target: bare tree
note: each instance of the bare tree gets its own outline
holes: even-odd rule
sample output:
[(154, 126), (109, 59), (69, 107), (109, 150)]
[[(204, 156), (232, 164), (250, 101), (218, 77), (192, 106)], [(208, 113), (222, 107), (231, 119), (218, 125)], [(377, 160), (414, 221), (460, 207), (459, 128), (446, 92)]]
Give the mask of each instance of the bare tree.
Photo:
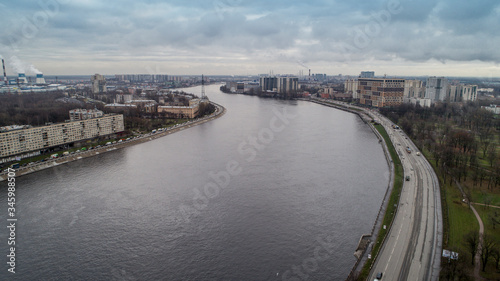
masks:
[(477, 252), (477, 250), (479, 243), (479, 235), (477, 231), (471, 231), (464, 236), (464, 242), (467, 249), (471, 255), (471, 264), (474, 265), (474, 258)]
[(494, 238), (490, 235), (484, 235), (483, 238), (482, 248), (481, 255), (482, 267), (482, 271), (485, 272), (486, 267), (489, 260), (493, 255), (494, 249), (496, 248), (497, 244)]
[(497, 270), (499, 269), (500, 257), (500, 249), (497, 244), (497, 248), (496, 246), (491, 253), (492, 256), (495, 262), (495, 269)]
[(487, 158), (489, 162), (491, 167), (493, 167), (493, 163), (494, 165), (496, 158), (497, 160), (496, 146), (492, 145), (488, 150)]
[(468, 266), (467, 268), (466, 263), (463, 253), (459, 252), (459, 256), (457, 260), (451, 259), (446, 260), (441, 263), (442, 268), (441, 269), (440, 276), (439, 280), (450, 280), (448, 281), (457, 280), (470, 280), (468, 276)]

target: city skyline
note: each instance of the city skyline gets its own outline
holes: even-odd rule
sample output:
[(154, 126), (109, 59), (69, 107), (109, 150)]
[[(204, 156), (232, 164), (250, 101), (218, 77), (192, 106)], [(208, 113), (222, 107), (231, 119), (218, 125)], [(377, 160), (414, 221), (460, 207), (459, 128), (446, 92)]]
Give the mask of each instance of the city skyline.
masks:
[(192, 75), (203, 73), (210, 75), (253, 75), (261, 73), (306, 73), (310, 68), (312, 73), (356, 75), (363, 70), (373, 70), (377, 75), (404, 76), (463, 76), (500, 77), (500, 54), (494, 50), (500, 39), (495, 29), (500, 23), (500, 3), (493, 1), (424, 1), (398, 0), (350, 2), (346, 1), (275, 1), (271, 2), (257, 1), (247, 2), (239, 0), (186, 1), (127, 1), (104, 3), (92, 0), (74, 3), (64, 0), (48, 0), (39, 2), (23, 1), (0, 5), (0, 16), (5, 27), (0, 32), (0, 56), (5, 59), (8, 75), (24, 72), (31, 76), (41, 71), (46, 75), (66, 74), (83, 75), (98, 73), (107, 75), (125, 73)]

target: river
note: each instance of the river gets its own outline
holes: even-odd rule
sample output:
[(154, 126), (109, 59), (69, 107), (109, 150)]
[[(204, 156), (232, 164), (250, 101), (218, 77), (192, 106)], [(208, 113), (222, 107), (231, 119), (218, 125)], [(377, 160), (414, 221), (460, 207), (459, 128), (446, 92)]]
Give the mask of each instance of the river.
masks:
[[(356, 115), (304, 101), (287, 101), (221, 93), (218, 85), (206, 86), (207, 97), (226, 107), (227, 113), (219, 119), (155, 140), (20, 177), (16, 180), (16, 274), (7, 272), (8, 239), (7, 222), (7, 182), (0, 183), (0, 212), (4, 226), (0, 232), (0, 252), (4, 257), (0, 279), (23, 280), (302, 280), (344, 280), (355, 261), (353, 254), (361, 235), (370, 232), (388, 184), (388, 168), (381, 145), (369, 127)], [(200, 87), (184, 89), (199, 95)]]

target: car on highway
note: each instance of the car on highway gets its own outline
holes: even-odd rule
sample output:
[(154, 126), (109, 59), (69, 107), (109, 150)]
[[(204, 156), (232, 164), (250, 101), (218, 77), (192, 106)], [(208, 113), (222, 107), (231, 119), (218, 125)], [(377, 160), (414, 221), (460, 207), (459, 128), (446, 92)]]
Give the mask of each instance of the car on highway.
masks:
[(406, 176), (406, 181), (410, 181), (410, 176)]
[(382, 279), (383, 274), (384, 273), (380, 272), (378, 274), (377, 272), (376, 279), (375, 277), (374, 281), (378, 281)]

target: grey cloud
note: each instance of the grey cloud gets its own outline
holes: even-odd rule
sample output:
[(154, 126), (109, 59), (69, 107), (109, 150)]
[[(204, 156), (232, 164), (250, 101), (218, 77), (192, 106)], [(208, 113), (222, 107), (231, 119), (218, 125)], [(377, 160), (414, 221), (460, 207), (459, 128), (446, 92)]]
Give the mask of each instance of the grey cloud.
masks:
[[(185, 62), (204, 56), (210, 57), (238, 56), (256, 60), (273, 57), (284, 63), (292, 63), (298, 60), (308, 64), (319, 62), (344, 63), (348, 56), (351, 61), (375, 60), (388, 61), (398, 58), (409, 61), (422, 62), (432, 59), (440, 60), (500, 62), (500, 55), (495, 51), (500, 42), (500, 38), (496, 29), (500, 24), (500, 2), (491, 0), (471, 1), (433, 0), (399, 0), (402, 12), (392, 14), (386, 25), (377, 26), (376, 14), (387, 12), (387, 4), (396, 0), (354, 1), (293, 1), (287, 0), (265, 1), (216, 0), (210, 1), (127, 1), (109, 3), (100, 1), (70, 2), (59, 7), (59, 13), (50, 17), (46, 25), (32, 38), (22, 41), (19, 47), (19, 56), (29, 53), (31, 57), (36, 57), (37, 48), (46, 51), (39, 56), (45, 56), (51, 48), (76, 59), (107, 53), (111, 61), (128, 57), (135, 60), (154, 54), (167, 54), (171, 56), (182, 53)], [(32, 1), (22, 0), (8, 5), (9, 12), (2, 14), (2, 24), (8, 24), (9, 28), (0, 30), (0, 42), (5, 46), (20, 38), (15, 36), (23, 27), (18, 18), (24, 17), (28, 19), (43, 9)], [(355, 45), (360, 30), (368, 40), (363, 46)], [(260, 17), (247, 19), (247, 15), (263, 15)], [(53, 55), (53, 59), (59, 59), (60, 55)]]

